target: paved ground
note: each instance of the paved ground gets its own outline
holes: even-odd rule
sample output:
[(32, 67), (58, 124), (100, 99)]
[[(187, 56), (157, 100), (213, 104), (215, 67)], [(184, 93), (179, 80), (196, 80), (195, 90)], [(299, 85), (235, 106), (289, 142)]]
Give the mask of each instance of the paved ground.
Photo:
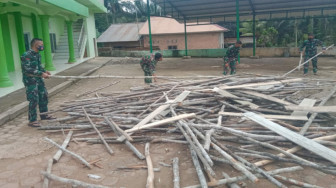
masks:
[[(42, 187), (42, 178), (39, 171), (46, 169), (47, 162), (57, 150), (42, 140), (45, 135), (61, 144), (65, 138), (61, 133), (48, 133), (27, 127), (27, 118), (24, 114), (2, 126), (0, 130), (0, 187)], [(110, 144), (115, 152), (115, 156), (110, 156), (104, 149), (102, 145), (89, 145), (85, 143), (79, 143), (71, 142), (68, 149), (82, 156), (89, 161), (100, 158), (103, 169), (95, 168), (89, 170), (67, 155), (63, 155), (61, 159), (53, 168), (52, 173), (68, 178), (72, 178), (92, 183), (97, 183), (113, 187), (143, 187), (146, 183), (147, 170), (140, 170), (120, 171), (115, 167), (133, 164), (145, 164), (144, 160), (140, 161), (122, 145)], [(155, 173), (155, 183), (157, 187), (172, 187), (172, 173), (170, 168), (159, 166), (158, 162), (170, 163), (170, 159), (177, 156), (180, 158), (181, 178), (182, 186), (192, 185), (198, 182), (194, 167), (184, 146), (175, 144), (152, 144), (151, 150), (154, 167), (160, 167), (162, 171)], [(221, 65), (222, 59), (165, 59), (157, 68), (157, 75), (221, 75), (222, 71)], [(296, 66), (298, 58), (265, 58), (263, 59), (242, 59), (242, 64), (239, 65), (238, 74), (247, 73), (281, 75)], [(116, 80), (117, 79), (96, 79), (94, 80), (82, 80), (54, 96), (50, 100), (50, 109), (56, 110), (66, 101), (77, 99), (76, 95), (84, 92), (89, 91)], [(122, 60), (111, 58), (112, 61), (102, 68), (98, 70), (95, 74), (141, 76), (142, 72), (138, 64), (138, 59), (126, 59)], [(336, 182), (335, 177), (310, 169), (306, 168), (304, 172), (290, 173), (285, 175), (301, 181), (326, 187), (335, 188)], [(321, 58), (319, 76), (308, 75), (315, 79), (323, 79), (336, 80), (335, 58)], [(132, 80), (120, 80), (119, 84), (112, 86), (101, 91), (102, 92), (125, 91), (131, 87), (144, 85), (142, 78)], [(14, 94), (5, 99), (1, 99), (1, 109), (6, 109), (3, 105), (10, 107), (18, 101), (25, 101), (24, 94)], [(92, 68), (91, 64), (81, 64), (81, 70), (70, 71), (61, 75), (77, 75)], [(247, 187), (274, 187), (266, 181), (262, 181), (257, 185), (248, 182)], [(102, 180), (97, 181), (87, 178), (88, 174), (96, 174), (102, 176)], [(218, 165), (213, 169), (217, 172), (226, 167), (225, 165)], [(67, 187), (52, 181), (50, 187)], [(140, 151), (144, 151), (144, 144), (140, 143), (135, 145)], [(46, 86), (51, 87), (53, 82), (59, 82), (59, 80), (49, 80)], [(302, 77), (302, 73), (295, 71), (292, 76)], [(327, 104), (336, 105), (335, 98)], [(101, 59), (96, 59), (94, 63), (102, 63)], [(57, 116), (62, 117), (65, 113), (58, 112)], [(266, 168), (271, 169), (278, 166), (271, 165)], [(236, 172), (227, 172), (234, 176)], [(80, 98), (92, 97), (91, 95)], [(160, 83), (166, 80), (159, 80)]]

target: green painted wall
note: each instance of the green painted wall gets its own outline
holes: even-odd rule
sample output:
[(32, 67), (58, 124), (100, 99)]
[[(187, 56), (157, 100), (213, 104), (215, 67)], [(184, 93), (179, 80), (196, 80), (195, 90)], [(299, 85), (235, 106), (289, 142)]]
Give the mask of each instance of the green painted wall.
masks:
[(83, 16), (88, 16), (88, 8), (81, 4), (73, 0), (41, 0), (48, 3), (52, 5), (53, 6), (59, 7), (66, 10), (70, 11)]

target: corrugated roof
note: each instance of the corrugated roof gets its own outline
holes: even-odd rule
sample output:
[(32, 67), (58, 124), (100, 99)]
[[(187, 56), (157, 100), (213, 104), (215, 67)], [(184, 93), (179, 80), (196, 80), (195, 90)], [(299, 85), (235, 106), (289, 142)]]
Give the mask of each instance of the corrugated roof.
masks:
[(140, 37), (138, 31), (143, 27), (144, 23), (126, 23), (122, 24), (112, 24), (97, 40), (97, 42), (103, 43), (106, 42), (123, 42), (138, 41)]
[[(267, 20), (279, 18), (300, 18), (310, 16), (336, 16), (336, 0), (238, 0), (239, 4), (240, 20), (251, 20), (254, 13), (257, 20)], [(185, 17), (188, 22), (204, 22), (235, 21), (236, 17), (236, 0), (155, 0), (153, 1), (162, 8), (163, 13), (182, 21)]]
[[(151, 17), (151, 31), (152, 35), (165, 34), (171, 34), (184, 33), (184, 24), (179, 23), (179, 22), (174, 19), (170, 18), (158, 17)], [(200, 33), (207, 32), (205, 33), (214, 32), (225, 32), (229, 30), (227, 29), (215, 24), (211, 24), (213, 25), (203, 25), (187, 26), (187, 33)], [(141, 34), (139, 35), (148, 35), (149, 31), (148, 30), (148, 20), (141, 29), (139, 33)]]

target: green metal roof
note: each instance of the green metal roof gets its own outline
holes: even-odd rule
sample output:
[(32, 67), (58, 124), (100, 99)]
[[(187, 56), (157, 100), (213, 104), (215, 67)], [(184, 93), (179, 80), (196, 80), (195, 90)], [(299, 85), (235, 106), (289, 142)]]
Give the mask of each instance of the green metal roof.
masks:
[[(240, 20), (251, 20), (254, 13), (257, 19), (262, 20), (282, 18), (300, 18), (310, 16), (336, 16), (336, 0), (239, 0), (239, 4)], [(230, 21), (235, 21), (236, 17), (236, 0), (153, 0), (153, 2), (160, 6), (166, 16), (170, 16), (179, 20), (186, 18), (188, 22), (207, 22)]]

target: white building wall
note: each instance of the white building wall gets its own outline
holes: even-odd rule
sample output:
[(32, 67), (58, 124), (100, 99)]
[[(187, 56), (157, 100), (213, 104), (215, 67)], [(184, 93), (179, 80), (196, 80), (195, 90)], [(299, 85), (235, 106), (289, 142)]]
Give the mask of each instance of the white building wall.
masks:
[(49, 32), (51, 33), (55, 33), (56, 35), (56, 44), (58, 45), (60, 39), (63, 34), (65, 34), (65, 19), (63, 18), (57, 17), (53, 17), (49, 19)]
[(221, 33), (219, 36), (219, 48), (224, 48), (224, 33)]
[(87, 52), (87, 56), (90, 57), (95, 57), (95, 47), (94, 40), (96, 37), (96, 29), (95, 25), (94, 14), (90, 12), (89, 17), (85, 19), (84, 20), (85, 27), (87, 32), (87, 47), (86, 45)]

